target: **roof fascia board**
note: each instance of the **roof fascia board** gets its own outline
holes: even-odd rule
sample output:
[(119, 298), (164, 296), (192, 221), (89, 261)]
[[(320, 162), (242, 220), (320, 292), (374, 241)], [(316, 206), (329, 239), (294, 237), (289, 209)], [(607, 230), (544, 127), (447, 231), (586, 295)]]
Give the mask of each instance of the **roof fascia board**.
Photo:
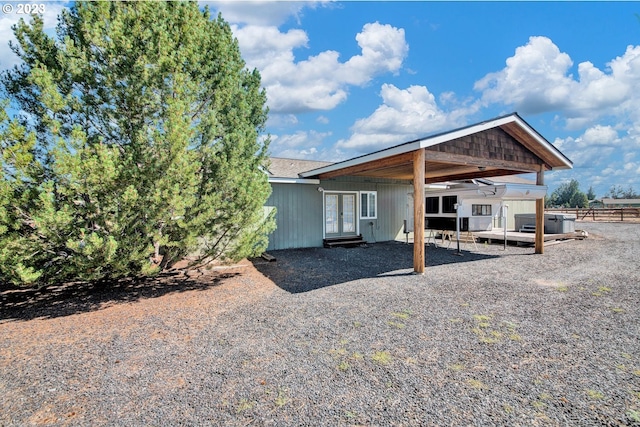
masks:
[(316, 185), (320, 184), (320, 180), (318, 179), (285, 178), (269, 177), (268, 180), (269, 183), (288, 184), (307, 184)]
[(420, 149), (420, 140), (403, 144), (373, 153), (330, 165), (324, 167), (301, 173), (300, 176), (304, 177), (320, 175), (321, 174), (349, 167), (358, 165), (372, 161), (378, 160), (400, 154), (402, 154)]
[(519, 115), (515, 114), (513, 116), (515, 122), (527, 132), (531, 136), (539, 143), (546, 148), (549, 152), (567, 166), (565, 167), (555, 167), (551, 170), (566, 169), (573, 169), (573, 163), (565, 156), (554, 146), (536, 131), (523, 119)]

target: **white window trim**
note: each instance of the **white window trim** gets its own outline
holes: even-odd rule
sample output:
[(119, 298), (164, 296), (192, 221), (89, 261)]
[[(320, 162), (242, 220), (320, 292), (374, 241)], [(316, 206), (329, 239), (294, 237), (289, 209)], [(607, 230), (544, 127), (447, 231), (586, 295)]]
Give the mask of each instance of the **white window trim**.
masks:
[[(367, 196), (367, 202), (370, 194), (373, 194), (375, 199), (375, 215), (373, 216), (360, 216), (361, 219), (377, 219), (378, 208), (378, 204), (377, 191), (360, 191), (360, 209), (359, 213), (361, 214), (362, 204), (362, 195), (366, 194)], [(367, 204), (367, 208), (369, 207)]]
[(325, 208), (326, 210), (325, 201), (325, 194), (351, 194), (355, 195), (356, 201), (355, 199), (356, 207), (355, 205), (356, 213), (356, 235), (360, 235), (360, 205), (359, 192), (355, 191), (326, 190), (321, 191), (322, 197), (322, 207), (323, 211), (322, 215), (323, 221), (322, 220), (323, 228), (323, 239), (326, 238), (326, 225)]

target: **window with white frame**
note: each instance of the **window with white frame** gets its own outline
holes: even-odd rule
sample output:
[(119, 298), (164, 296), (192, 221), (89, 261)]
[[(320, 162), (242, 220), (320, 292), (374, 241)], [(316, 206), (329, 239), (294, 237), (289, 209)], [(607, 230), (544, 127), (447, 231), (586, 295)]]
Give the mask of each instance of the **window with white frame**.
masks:
[(491, 216), (492, 214), (492, 205), (472, 204), (472, 215), (475, 216)]
[(360, 192), (361, 201), (360, 205), (361, 209), (361, 219), (377, 219), (377, 192), (375, 191)]

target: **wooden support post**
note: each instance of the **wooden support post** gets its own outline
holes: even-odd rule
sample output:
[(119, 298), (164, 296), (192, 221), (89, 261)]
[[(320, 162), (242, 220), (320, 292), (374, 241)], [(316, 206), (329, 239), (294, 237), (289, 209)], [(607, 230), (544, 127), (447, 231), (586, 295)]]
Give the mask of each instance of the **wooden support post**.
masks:
[(425, 153), (424, 149), (419, 149), (413, 152), (413, 184), (414, 216), (414, 237), (413, 260), (414, 272), (417, 274), (424, 274), (425, 264), (425, 246), (424, 241), (425, 219), (425, 211), (424, 207), (425, 199), (424, 195), (425, 175)]
[[(536, 223), (535, 234), (535, 254), (544, 254), (544, 198), (536, 199), (536, 218), (535, 225)], [(541, 166), (541, 170), (537, 172), (536, 185), (544, 185), (544, 166)]]

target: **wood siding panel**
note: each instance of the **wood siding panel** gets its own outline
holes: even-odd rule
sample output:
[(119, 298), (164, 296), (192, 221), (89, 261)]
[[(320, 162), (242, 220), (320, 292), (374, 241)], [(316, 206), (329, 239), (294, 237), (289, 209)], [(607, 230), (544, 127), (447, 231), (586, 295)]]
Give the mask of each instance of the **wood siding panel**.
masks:
[(540, 160), (534, 153), (514, 139), (511, 135), (499, 128), (495, 128), (478, 133), (470, 135), (428, 148), (426, 150), (446, 153), (464, 155), (484, 159), (507, 161), (536, 165), (540, 164)]

